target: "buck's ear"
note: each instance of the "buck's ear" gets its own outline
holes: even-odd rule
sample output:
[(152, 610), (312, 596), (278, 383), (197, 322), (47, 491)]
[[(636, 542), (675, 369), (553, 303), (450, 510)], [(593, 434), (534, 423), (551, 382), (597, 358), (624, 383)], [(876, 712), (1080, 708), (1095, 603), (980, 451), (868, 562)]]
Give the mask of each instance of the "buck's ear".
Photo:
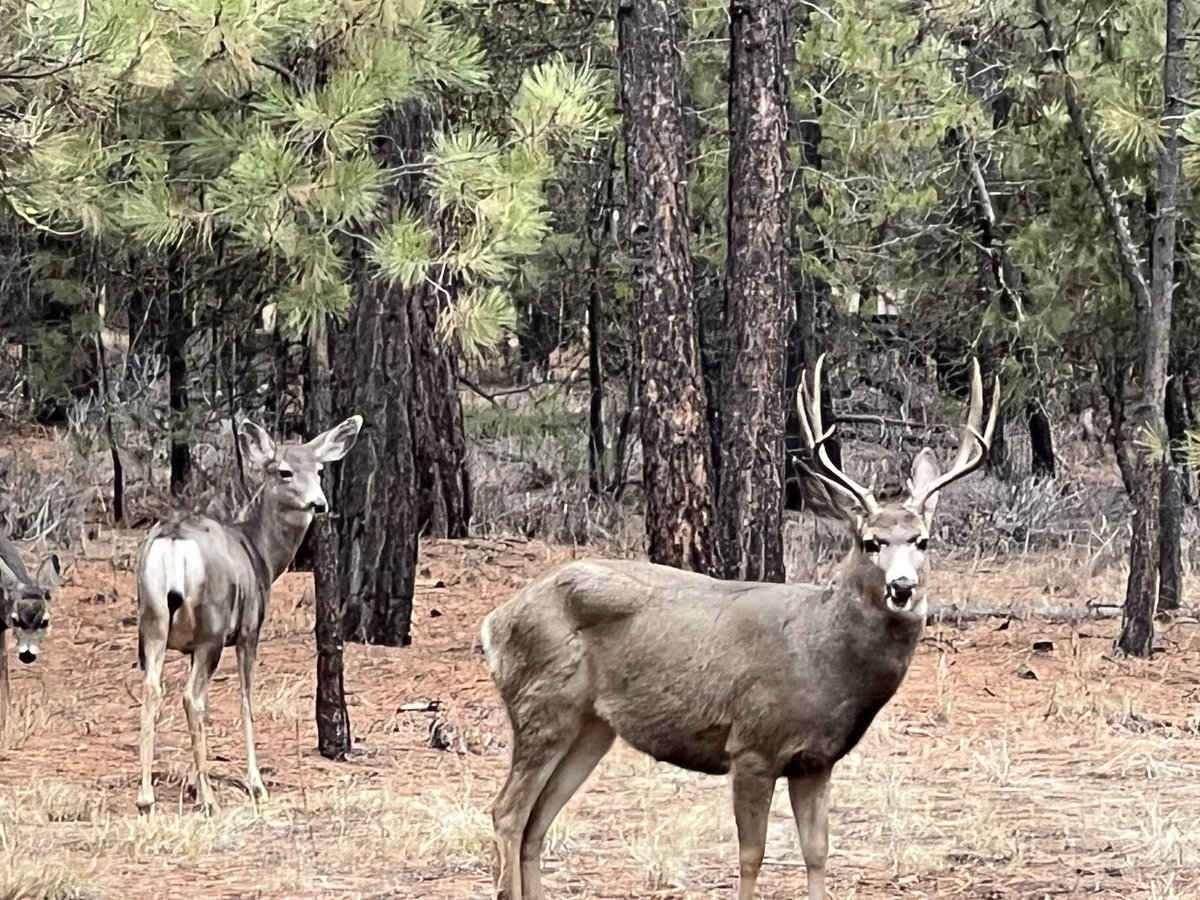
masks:
[(61, 565), (59, 558), (56, 554), (52, 554), (42, 561), (37, 573), (37, 583), (45, 591), (50, 594), (55, 593), (60, 585)]
[(327, 463), (342, 459), (355, 443), (363, 422), (362, 415), (353, 415), (338, 425), (322, 433), (306, 444), (318, 462)]
[[(908, 484), (910, 498), (920, 496), (941, 474), (934, 451), (928, 447), (924, 447), (914, 459)], [(938, 494), (933, 494), (926, 499), (922, 512), (927, 524), (932, 521), (938, 500)]]
[(250, 420), (244, 420), (240, 426), (238, 432), (239, 441), (244, 456), (256, 466), (263, 467), (274, 459), (276, 451), (275, 443), (268, 433), (262, 428)]

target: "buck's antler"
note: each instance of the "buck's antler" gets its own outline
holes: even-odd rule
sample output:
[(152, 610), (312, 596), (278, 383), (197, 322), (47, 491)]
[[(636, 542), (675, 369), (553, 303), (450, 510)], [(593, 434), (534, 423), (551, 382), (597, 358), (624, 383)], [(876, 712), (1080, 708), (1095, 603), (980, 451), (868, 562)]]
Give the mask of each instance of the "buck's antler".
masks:
[(914, 493), (906, 505), (918, 513), (923, 513), (929, 500), (949, 484), (975, 471), (984, 461), (990, 447), (997, 420), (1000, 397), (1000, 382), (998, 376), (994, 381), (993, 393), (988, 421), (985, 429), (981, 432), (983, 409), (983, 395), (982, 380), (978, 360), (973, 360), (973, 371), (969, 412), (959, 452), (951, 469)]
[(880, 511), (881, 507), (870, 490), (852, 479), (832, 463), (825, 445), (834, 432), (834, 426), (824, 429), (821, 414), (821, 382), (824, 354), (820, 354), (815, 366), (813, 391), (810, 397), (807, 384), (807, 373), (803, 373), (797, 395), (797, 408), (800, 422), (815, 463), (825, 468), (825, 473), (816, 468), (810, 470), (820, 479), (857, 502), (867, 513), (872, 515)]

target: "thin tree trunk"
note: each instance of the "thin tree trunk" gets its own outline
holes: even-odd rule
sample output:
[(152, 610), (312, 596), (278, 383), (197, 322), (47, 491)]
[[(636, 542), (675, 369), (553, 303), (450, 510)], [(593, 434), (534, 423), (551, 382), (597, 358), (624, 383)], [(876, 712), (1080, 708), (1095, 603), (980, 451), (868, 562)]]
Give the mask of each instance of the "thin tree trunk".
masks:
[[(352, 733), (344, 689), (342, 576), (334, 518), (325, 517), (316, 521), (310, 529), (307, 542), (313, 547), (315, 606), (315, 640), (317, 653), (315, 707), (319, 752), (323, 757), (333, 760), (343, 760), (351, 749)], [(323, 325), (310, 348), (309, 389), (306, 393), (309, 432), (318, 433), (333, 422), (328, 335)], [(326, 491), (333, 516), (340, 515), (340, 465), (328, 469)]]
[(621, 5), (618, 15), (628, 199), (629, 248), (638, 313), (641, 428), (648, 556), (652, 561), (712, 574), (720, 572), (714, 540), (712, 467), (706, 398), (702, 379), (689, 247), (681, 95), (681, 47), (684, 36), (683, 17), (678, 0), (639, 0)]
[(188, 332), (181, 253), (172, 251), (167, 257), (167, 325), (165, 346), (168, 368), (170, 447), (170, 490), (173, 495), (181, 494), (190, 481), (192, 464), (190, 442), (190, 425), (187, 420), (188, 400), (188, 375), (185, 351)]
[(1165, 415), (1169, 449), (1162, 472), (1161, 503), (1159, 514), (1159, 579), (1157, 607), (1160, 612), (1179, 609), (1183, 585), (1183, 572), (1181, 543), (1184, 508), (1183, 470), (1186, 464), (1182, 448), (1186, 435), (1186, 414), (1180, 380), (1177, 375), (1167, 383)]
[[(1142, 342), (1141, 387), (1146, 413), (1146, 427), (1167, 445), (1169, 441), (1165, 413), (1167, 377), (1170, 349), (1170, 324), (1174, 288), (1177, 212), (1181, 170), (1181, 141), (1178, 128), (1184, 111), (1185, 71), (1185, 0), (1167, 0), (1162, 122), (1164, 137), (1157, 167), (1152, 257), (1148, 291), (1141, 323)], [(1124, 618), (1116, 647), (1133, 656), (1149, 656), (1152, 652), (1153, 618), (1158, 602), (1158, 573), (1160, 562), (1159, 527), (1161, 496), (1166, 460), (1144, 446), (1129, 449), (1133, 458), (1134, 492), (1133, 534)]]
[(782, 529), (785, 326), (784, 283), (787, 211), (786, 207), (785, 157), (787, 84), (783, 60), (785, 7), (775, 0), (749, 0), (730, 4), (731, 41), (729, 91), (730, 150), (726, 292), (722, 385), (719, 400), (721, 427), (719, 502), (720, 553), (726, 579), (780, 582), (784, 580)]
[[(815, 222), (816, 216), (824, 213), (825, 201), (819, 176), (823, 168), (820, 77), (817, 73), (812, 110), (798, 111), (788, 99), (788, 143), (799, 148), (799, 167), (788, 179), (803, 194), (803, 204), (784, 201), (793, 212), (788, 230), (787, 269), (789, 290), (793, 299), (789, 304), (794, 311), (787, 338), (784, 385), (785, 429), (785, 509), (801, 509), (806, 495), (801, 482), (807, 477), (798, 462), (808, 454), (797, 416), (795, 398), (802, 372), (813, 367), (832, 329), (833, 309), (831, 288), (827, 281), (802, 263), (807, 256), (823, 263), (829, 262), (829, 251)], [(795, 65), (792, 49), (809, 25), (812, 13), (810, 4), (801, 3), (797, 15), (794, 32), (785, 42), (787, 65)], [(840, 439), (836, 433), (825, 444), (835, 467), (841, 464)], [(822, 394), (822, 414), (824, 421), (833, 422), (832, 391), (826, 389)], [(809, 245), (801, 246), (801, 233), (809, 239)], [(826, 382), (830, 382), (830, 371), (826, 369)]]

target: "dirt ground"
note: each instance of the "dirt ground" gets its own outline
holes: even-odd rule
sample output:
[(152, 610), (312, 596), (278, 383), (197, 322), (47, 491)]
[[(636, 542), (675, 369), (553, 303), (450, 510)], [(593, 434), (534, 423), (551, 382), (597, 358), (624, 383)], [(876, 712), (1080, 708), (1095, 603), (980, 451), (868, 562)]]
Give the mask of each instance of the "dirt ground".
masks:
[[(488, 898), (488, 812), (506, 763), (507, 723), (483, 666), (476, 635), (483, 614), (572, 550), (535, 543), (474, 540), (423, 545), (424, 580), (443, 584), (418, 589), (412, 648), (347, 647), (347, 680), (356, 751), (350, 763), (332, 764), (314, 754), (312, 590), (307, 576), (286, 574), (275, 587), (258, 669), (258, 748), (271, 799), (257, 810), (242, 789), (244, 758), (233, 653), (223, 659), (210, 696), (210, 748), (221, 810), (209, 821), (191, 810), (181, 793), (190, 753), (180, 694), (186, 661), (171, 655), (155, 762), (159, 809), (149, 820), (136, 815), (139, 674), (129, 558), (74, 560), (55, 606), (53, 636), (36, 665), (12, 665), (13, 708), (0, 743), (0, 898)], [(1200, 898), (1200, 642), (1194, 621), (1161, 628), (1162, 653), (1149, 663), (1112, 659), (1114, 621), (1068, 626), (990, 623), (928, 630), (904, 686), (834, 776), (829, 887), (834, 898)], [(552, 830), (546, 863), (548, 896), (579, 898), (731, 898), (736, 880), (736, 852), (726, 780), (680, 772), (621, 747), (612, 753)], [(935, 596), (947, 602), (1075, 603), (1119, 596), (1120, 572), (1065, 578), (1071, 566), (1058, 557), (1015, 561), (936, 560)], [(782, 790), (776, 798), (760, 895), (765, 900), (802, 897), (805, 874)]]

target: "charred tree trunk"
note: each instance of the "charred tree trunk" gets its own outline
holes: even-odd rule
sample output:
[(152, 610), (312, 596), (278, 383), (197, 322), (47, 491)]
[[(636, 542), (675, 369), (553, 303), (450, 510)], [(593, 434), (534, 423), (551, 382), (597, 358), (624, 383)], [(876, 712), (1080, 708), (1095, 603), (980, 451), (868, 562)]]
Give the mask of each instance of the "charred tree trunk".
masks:
[[(1139, 313), (1143, 353), (1140, 372), (1147, 427), (1165, 442), (1169, 442), (1165, 410), (1170, 344), (1170, 326), (1174, 288), (1177, 212), (1181, 171), (1180, 121), (1185, 112), (1185, 0), (1166, 0), (1166, 49), (1164, 65), (1163, 147), (1158, 160), (1149, 289)], [(1158, 573), (1160, 561), (1159, 528), (1165, 460), (1151, 450), (1134, 446), (1128, 452), (1132, 459), (1134, 513), (1129, 575), (1122, 628), (1117, 641), (1118, 648), (1133, 656), (1149, 656), (1152, 652), (1153, 618), (1158, 602)]]
[(170, 490), (173, 495), (181, 494), (190, 481), (192, 464), (189, 435), (190, 425), (187, 420), (188, 400), (188, 373), (185, 353), (188, 331), (182, 253), (173, 252), (168, 255), (166, 278), (167, 282), (167, 325), (164, 348), (167, 359), (170, 418)]
[(1056, 471), (1052, 429), (1049, 419), (1039, 403), (1031, 402), (1027, 406), (1027, 418), (1030, 434), (1031, 462), (1031, 474), (1035, 477), (1053, 478)]
[(784, 580), (782, 528), (785, 325), (784, 282), (786, 235), (785, 158), (787, 81), (784, 66), (785, 6), (773, 0), (749, 0), (730, 4), (731, 44), (729, 90), (730, 152), (726, 294), (722, 384), (719, 400), (721, 421), (718, 508), (721, 559), (726, 579), (780, 582)]
[(680, 47), (685, 34), (679, 0), (639, 0), (621, 5), (618, 16), (629, 219), (628, 247), (631, 260), (639, 324), (641, 430), (648, 555), (652, 561), (712, 574), (720, 572), (714, 542), (712, 469), (707, 406), (700, 364), (696, 306), (692, 292), (682, 123)]
[[(784, 202), (792, 212), (788, 230), (787, 269), (790, 310), (793, 314), (789, 325), (786, 346), (784, 387), (785, 431), (785, 509), (801, 509), (804, 504), (803, 480), (807, 477), (799, 464), (808, 454), (797, 417), (795, 399), (802, 372), (814, 366), (831, 330), (833, 316), (832, 293), (828, 282), (802, 263), (805, 256), (828, 262), (828, 250), (815, 223), (815, 217), (825, 206), (819, 175), (823, 167), (820, 84), (817, 85), (811, 110), (800, 111), (788, 104), (788, 142), (800, 150), (800, 171), (788, 180), (802, 192), (803, 203), (797, 204), (787, 197)], [(841, 465), (840, 440), (836, 432), (825, 444), (835, 467)], [(834, 422), (831, 389), (822, 392), (823, 421)], [(802, 31), (808, 27), (811, 11), (809, 4), (800, 4), (795, 30)], [(791, 48), (795, 46), (795, 38), (789, 34), (785, 42), (786, 64), (794, 64)], [(800, 234), (807, 235), (811, 243), (800, 247)], [(826, 369), (826, 382), (831, 383), (831, 373)]]
[[(342, 624), (343, 616), (342, 582), (344, 571), (340, 564), (338, 527), (341, 523), (341, 486), (343, 465), (329, 468), (326, 478), (326, 492), (332, 514), (314, 521), (304, 543), (312, 549), (314, 582), (316, 666), (315, 712), (319, 753), (330, 760), (343, 760), (351, 749), (352, 735), (348, 711), (345, 701)], [(307, 410), (307, 429), (312, 434), (318, 433), (334, 422), (329, 355), (329, 339), (324, 327), (309, 350), (309, 387), (305, 395)]]
[(610, 142), (605, 164), (603, 181), (589, 214), (589, 241), (591, 245), (591, 276), (588, 294), (587, 323), (589, 396), (588, 435), (589, 491), (593, 496), (603, 493), (608, 483), (605, 467), (607, 449), (603, 413), (604, 381), (605, 377), (602, 352), (603, 346), (603, 301), (601, 277), (609, 218), (613, 209), (614, 189), (615, 143)]
[(1184, 507), (1184, 470), (1186, 463), (1183, 447), (1186, 437), (1186, 413), (1180, 379), (1173, 376), (1166, 386), (1165, 423), (1169, 445), (1162, 472), (1161, 496), (1159, 516), (1159, 579), (1157, 609), (1161, 612), (1180, 608), (1183, 584), (1183, 572), (1181, 542)]

